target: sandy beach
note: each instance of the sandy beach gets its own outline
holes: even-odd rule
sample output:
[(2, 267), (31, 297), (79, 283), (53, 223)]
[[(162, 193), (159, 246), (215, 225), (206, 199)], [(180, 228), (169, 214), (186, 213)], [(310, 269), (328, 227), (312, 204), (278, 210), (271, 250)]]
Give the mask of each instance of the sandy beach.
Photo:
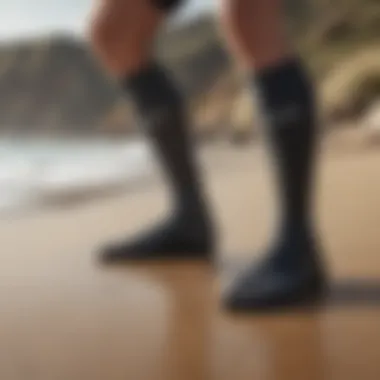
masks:
[[(317, 195), (318, 222), (333, 283), (332, 299), (326, 307), (311, 314), (295, 314), (238, 318), (224, 313), (218, 308), (218, 280), (224, 277), (203, 266), (192, 264), (167, 266), (103, 268), (96, 261), (96, 248), (104, 242), (131, 234), (164, 213), (166, 205), (164, 188), (158, 179), (140, 191), (22, 215), (0, 220), (1, 265), (0, 270), (0, 378), (6, 380), (36, 379), (41, 380), (126, 380), (228, 380), (263, 379), (278, 380), (357, 379), (376, 380), (380, 378), (378, 355), (380, 348), (380, 149), (355, 149), (355, 144), (348, 144), (347, 149), (338, 149), (328, 146), (323, 149)], [(257, 258), (270, 235), (275, 214), (267, 160), (261, 149), (248, 146), (239, 149), (220, 144), (207, 150), (203, 158), (208, 191), (221, 232), (221, 255), (237, 261)]]

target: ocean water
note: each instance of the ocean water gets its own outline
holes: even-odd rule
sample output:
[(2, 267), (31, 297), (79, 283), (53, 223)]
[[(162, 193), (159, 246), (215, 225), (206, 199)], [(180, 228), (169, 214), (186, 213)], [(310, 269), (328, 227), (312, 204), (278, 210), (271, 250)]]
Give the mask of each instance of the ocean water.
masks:
[(89, 140), (61, 139), (57, 140), (49, 139), (40, 139), (0, 138), (0, 215), (6, 214), (13, 211), (54, 205), (68, 199), (72, 201), (82, 199), (88, 194), (97, 194), (104, 197), (108, 189), (117, 189), (121, 191), (127, 191), (128, 186), (138, 181), (148, 177), (152, 169), (152, 160), (145, 144), (140, 141), (121, 141), (117, 142), (98, 139)]

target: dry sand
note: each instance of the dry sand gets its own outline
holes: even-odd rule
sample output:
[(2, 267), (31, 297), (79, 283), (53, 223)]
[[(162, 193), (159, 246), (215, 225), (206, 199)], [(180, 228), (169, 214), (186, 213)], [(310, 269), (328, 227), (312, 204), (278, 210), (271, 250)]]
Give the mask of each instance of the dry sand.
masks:
[[(51, 210), (0, 221), (1, 264), (0, 269), (0, 378), (6, 380), (36, 379), (41, 380), (204, 380), (287, 379), (291, 380), (354, 379), (378, 380), (380, 376), (380, 228), (380, 150), (351, 149), (351, 145), (342, 150), (326, 148), (321, 161), (318, 194), (318, 219), (333, 282), (335, 296), (327, 308), (308, 315), (298, 314), (237, 318), (222, 313), (218, 308), (217, 276), (210, 269), (197, 265), (103, 268), (96, 263), (95, 248), (108, 240), (133, 233), (150, 220), (160, 216), (165, 209), (164, 188), (154, 180), (150, 188), (135, 194), (124, 195), (59, 210)], [(235, 150), (222, 145), (209, 150), (205, 162), (207, 185), (222, 235), (222, 255), (235, 259), (256, 257), (269, 236), (274, 216), (270, 183), (265, 157), (260, 150), (247, 147)]]

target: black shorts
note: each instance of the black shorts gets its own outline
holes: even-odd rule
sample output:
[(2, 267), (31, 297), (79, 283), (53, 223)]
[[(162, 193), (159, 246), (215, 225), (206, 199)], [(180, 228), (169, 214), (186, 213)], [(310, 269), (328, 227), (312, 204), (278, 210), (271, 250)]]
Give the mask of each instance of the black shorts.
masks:
[(154, 6), (161, 10), (170, 12), (171, 11), (175, 10), (177, 8), (185, 2), (185, 0), (150, 0)]

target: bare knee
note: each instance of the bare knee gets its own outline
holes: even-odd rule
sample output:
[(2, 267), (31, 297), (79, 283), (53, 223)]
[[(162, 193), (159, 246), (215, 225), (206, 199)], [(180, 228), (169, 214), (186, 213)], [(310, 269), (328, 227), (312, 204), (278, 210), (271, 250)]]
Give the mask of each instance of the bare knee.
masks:
[(280, 59), (287, 54), (289, 50), (287, 34), (285, 28), (285, 20), (283, 10), (283, 0), (222, 0), (221, 10), (220, 14), (224, 32), (230, 47), (237, 59), (245, 66), (257, 68), (268, 65)]
[(119, 76), (139, 68), (150, 56), (152, 42), (157, 29), (163, 17), (162, 13), (155, 9), (147, 1), (125, 0), (101, 0), (101, 3), (91, 19), (88, 32), (91, 43), (96, 54), (106, 68), (113, 74)]

